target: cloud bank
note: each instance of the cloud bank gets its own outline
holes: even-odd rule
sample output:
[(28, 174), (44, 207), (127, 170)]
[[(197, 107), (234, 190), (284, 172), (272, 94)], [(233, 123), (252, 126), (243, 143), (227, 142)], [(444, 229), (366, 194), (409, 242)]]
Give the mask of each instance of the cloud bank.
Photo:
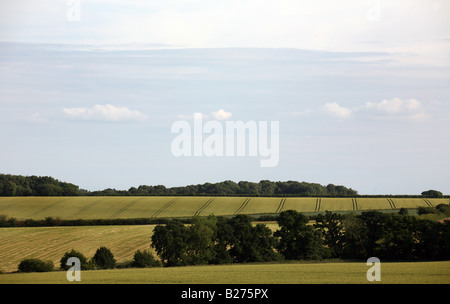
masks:
[(421, 103), (416, 99), (411, 98), (409, 99), (394, 98), (390, 99), (385, 99), (380, 102), (376, 103), (371, 102), (367, 102), (365, 106), (366, 110), (372, 111), (374, 114), (384, 116), (397, 117), (401, 117), (408, 118), (412, 120), (422, 120), (427, 118), (427, 115)]
[(334, 102), (332, 103), (326, 103), (322, 108), (322, 110), (333, 116), (337, 118), (343, 119), (350, 118), (352, 114), (352, 110), (348, 108), (340, 106), (338, 103)]
[(142, 121), (147, 119), (147, 116), (135, 110), (131, 110), (126, 107), (120, 107), (108, 104), (102, 105), (97, 104), (90, 108), (83, 107), (77, 108), (64, 108), (63, 111), (66, 116), (71, 119), (86, 121), (95, 121), (118, 122)]

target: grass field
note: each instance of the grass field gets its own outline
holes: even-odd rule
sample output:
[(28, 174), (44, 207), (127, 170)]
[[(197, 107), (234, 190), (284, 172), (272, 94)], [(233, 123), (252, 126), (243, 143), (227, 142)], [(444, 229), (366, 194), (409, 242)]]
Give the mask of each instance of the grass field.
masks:
[(22, 259), (29, 258), (36, 258), (53, 261), (55, 267), (59, 268), (59, 261), (64, 253), (73, 249), (79, 251), (89, 258), (93, 256), (99, 247), (104, 246), (110, 249), (119, 263), (132, 259), (135, 251), (145, 249), (152, 251), (150, 247), (150, 239), (155, 225), (131, 225), (129, 226), (89, 226), (67, 227), (26, 227), (0, 228), (0, 271), (7, 272), (16, 271), (18, 265)]
[(46, 273), (17, 273), (0, 275), (0, 283), (17, 284), (33, 284), (40, 283), (63, 284), (69, 283), (74, 284), (80, 283), (89, 284), (112, 284), (117, 283), (130, 284), (240, 284), (368, 284), (384, 283), (389, 284), (450, 284), (450, 261), (444, 262), (381, 263), (381, 282), (369, 282), (366, 278), (366, 274), (370, 267), (364, 262), (310, 263), (262, 264), (221, 265), (139, 269), (125, 269), (86, 271), (81, 272), (81, 282), (72, 283), (67, 281), (65, 272), (61, 271)]
[(288, 209), (296, 210), (300, 212), (311, 213), (328, 211), (341, 212), (371, 210), (396, 210), (402, 208), (414, 209), (420, 206), (435, 206), (441, 203), (449, 204), (449, 199), (396, 198), (391, 199), (385, 198), (286, 198), (264, 197), (150, 197), (94, 197), (0, 197), (0, 215), (4, 215), (18, 219), (43, 219), (50, 217), (70, 220), (81, 219), (155, 218), (191, 217), (195, 215), (209, 215), (224, 216), (240, 214), (275, 214)]

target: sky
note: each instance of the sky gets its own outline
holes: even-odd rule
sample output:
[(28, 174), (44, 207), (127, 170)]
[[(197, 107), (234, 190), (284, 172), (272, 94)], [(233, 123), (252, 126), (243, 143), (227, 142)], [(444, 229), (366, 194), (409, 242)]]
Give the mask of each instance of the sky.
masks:
[[(294, 180), (351, 187), (361, 194), (420, 194), (423, 190), (435, 189), (450, 195), (450, 3), (445, 0), (296, 1), (292, 0), (226, 1), (178, 0), (174, 1), (100, 0), (0, 0), (0, 173), (9, 174), (48, 176), (79, 185), (82, 189), (97, 190), (108, 188), (127, 189), (141, 185), (179, 186), (222, 181)], [(194, 113), (200, 113), (204, 126), (208, 121), (225, 126), (227, 122), (277, 122), (279, 126), (278, 161), (275, 166), (261, 167), (262, 149), (256, 155), (200, 156), (175, 156), (171, 145), (178, 135), (171, 130), (174, 123), (184, 121), (194, 129)], [(202, 129), (204, 140), (209, 134)]]

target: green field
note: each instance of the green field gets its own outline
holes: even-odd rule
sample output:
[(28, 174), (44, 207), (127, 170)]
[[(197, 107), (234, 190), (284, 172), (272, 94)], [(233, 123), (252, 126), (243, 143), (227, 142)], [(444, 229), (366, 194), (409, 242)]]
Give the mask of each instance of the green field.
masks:
[(66, 272), (61, 271), (45, 273), (17, 273), (0, 275), (0, 283), (17, 284), (33, 284), (40, 283), (63, 284), (69, 283), (74, 284), (80, 283), (91, 284), (112, 284), (116, 283), (129, 284), (244, 284), (374, 284), (382, 283), (387, 284), (450, 284), (450, 261), (445, 262), (381, 263), (381, 282), (369, 282), (366, 278), (366, 274), (370, 267), (364, 262), (308, 263), (262, 264), (221, 265), (136, 269), (126, 269), (83, 271), (81, 275), (81, 282), (69, 282), (66, 278)]
[(189, 217), (196, 215), (203, 215), (230, 216), (238, 214), (276, 214), (282, 211), (291, 209), (306, 213), (314, 213), (327, 211), (342, 212), (373, 210), (397, 210), (401, 208), (415, 209), (420, 206), (435, 206), (441, 203), (449, 204), (449, 199), (396, 198), (391, 199), (385, 198), (317, 198), (310, 197), (306, 198), (248, 197), (191, 197), (187, 196), (173, 197), (155, 197), (151, 196), (139, 197), (128, 196), (122, 197), (108, 197), (89, 196), (85, 197), (0, 197), (0, 214), (17, 219), (33, 219), (37, 220), (49, 217), (71, 220), (80, 219), (99, 219), (162, 218)]

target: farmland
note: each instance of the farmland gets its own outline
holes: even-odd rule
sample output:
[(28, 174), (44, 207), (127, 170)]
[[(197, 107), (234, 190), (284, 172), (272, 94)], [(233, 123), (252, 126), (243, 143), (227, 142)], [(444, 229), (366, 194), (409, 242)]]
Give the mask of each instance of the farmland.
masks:
[(111, 249), (119, 263), (127, 260), (131, 260), (135, 251), (145, 249), (150, 250), (150, 238), (153, 231), (154, 225), (131, 225), (127, 226), (92, 226), (70, 227), (26, 227), (0, 228), (0, 271), (9, 272), (17, 270), (17, 266), (22, 259), (27, 258), (37, 258), (45, 260), (51, 260), (57, 268), (59, 265), (59, 261), (65, 252), (75, 249), (86, 256), (91, 257), (94, 255), (96, 249), (101, 246), (105, 246)]
[[(131, 284), (273, 284), (364, 284), (372, 283), (366, 279), (366, 273), (369, 268), (365, 262), (317, 262), (315, 263), (249, 264), (237, 265), (218, 265), (136, 269), (123, 269), (88, 271), (83, 271), (81, 277), (81, 283), (88, 284), (110, 284), (114, 283)], [(450, 262), (445, 262), (401, 262), (382, 263), (381, 270), (381, 282), (374, 282), (385, 284), (404, 284), (406, 277), (409, 284), (450, 284)], [(35, 283), (67, 284), (66, 272), (62, 271), (44, 273), (17, 273), (0, 275), (0, 283), (20, 284)]]
[[(195, 197), (173, 196), (109, 197), (0, 197), (0, 214), (19, 219), (43, 219), (50, 217), (66, 220), (82, 219), (187, 218), (198, 215), (234, 216), (239, 214), (260, 215), (274, 215), (287, 210), (295, 210), (302, 213), (313, 215), (326, 211), (341, 212), (357, 212), (369, 210), (380, 210), (397, 211), (401, 208), (414, 209), (418, 207), (426, 207), (449, 203), (448, 199), (398, 198), (369, 198), (291, 197), (282, 198), (270, 197), (215, 197), (203, 196)], [(64, 253), (74, 249), (91, 258), (100, 246), (108, 247), (113, 253), (118, 263), (130, 262), (136, 250), (149, 250), (155, 254), (150, 244), (155, 225), (129, 225), (100, 226), (6, 227), (0, 229), (0, 272), (15, 272), (20, 261), (26, 258), (36, 258), (52, 261), (57, 268)], [(87, 283), (134, 282), (157, 283), (235, 282), (244, 283), (330, 283), (337, 282), (365, 283), (366, 263), (339, 263), (329, 263), (259, 264), (187, 267), (147, 269), (119, 269), (104, 271), (85, 271), (83, 280)], [(449, 262), (415, 263), (410, 265), (406, 263), (388, 263), (386, 270), (392, 283), (404, 282), (405, 275), (414, 283), (448, 282)], [(34, 279), (43, 282), (65, 283), (64, 271), (42, 274), (0, 274), (0, 282), (32, 283)], [(274, 232), (279, 227), (274, 223), (265, 224)], [(363, 276), (362, 282), (360, 270)]]
[(66, 220), (88, 219), (175, 218), (190, 217), (197, 215), (231, 216), (239, 214), (277, 214), (286, 210), (293, 210), (310, 214), (327, 211), (340, 212), (375, 210), (397, 210), (401, 208), (414, 209), (418, 207), (436, 206), (441, 203), (449, 204), (449, 199), (395, 198), (327, 198), (304, 197), (299, 198), (293, 197), (282, 198), (272, 197), (223, 197), (197, 196), (113, 196), (109, 197), (89, 196), (79, 196), (75, 197), (0, 197), (0, 215), (5, 215), (11, 218), (22, 219), (44, 219), (48, 217), (58, 218)]

